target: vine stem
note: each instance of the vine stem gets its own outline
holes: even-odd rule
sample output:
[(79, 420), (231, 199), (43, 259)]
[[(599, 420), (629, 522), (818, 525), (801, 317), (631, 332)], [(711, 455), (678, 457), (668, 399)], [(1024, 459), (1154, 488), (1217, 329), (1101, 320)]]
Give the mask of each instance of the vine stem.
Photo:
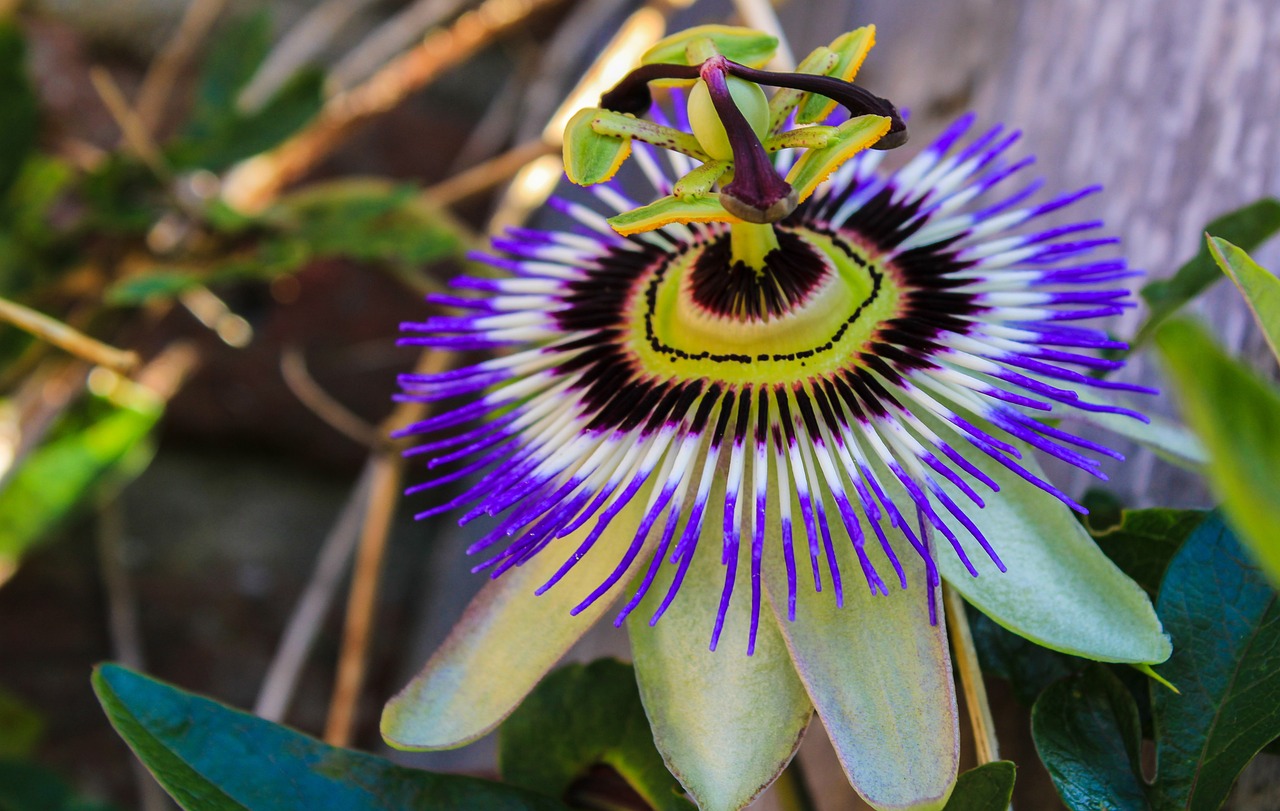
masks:
[(139, 364), (139, 357), (135, 352), (116, 348), (96, 340), (60, 321), (37, 311), (7, 299), (0, 298), (0, 321), (7, 322), (45, 341), (89, 362), (103, 366), (122, 374), (128, 374)]
[(998, 748), (993, 718), (962, 596), (953, 587), (943, 582), (943, 597), (947, 622), (950, 632), (954, 658), (964, 693), (974, 737), (977, 766), (998, 760)]

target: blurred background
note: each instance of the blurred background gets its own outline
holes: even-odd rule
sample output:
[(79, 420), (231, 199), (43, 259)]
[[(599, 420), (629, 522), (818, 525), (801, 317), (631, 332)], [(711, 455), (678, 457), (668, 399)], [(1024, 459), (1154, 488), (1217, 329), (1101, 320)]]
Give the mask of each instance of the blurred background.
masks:
[[(556, 114), (603, 54), (636, 54), (664, 32), (703, 22), (741, 21), (755, 4), (694, 0), (113, 0), (0, 2), (0, 293), (122, 350), (94, 365), (0, 325), (0, 459), (7, 472), (0, 500), (0, 756), (29, 758), (65, 785), (65, 801), (158, 811), (171, 805), (142, 775), (100, 711), (89, 685), (90, 666), (108, 658), (345, 745), (383, 752), (376, 725), (382, 703), (418, 670), (482, 580), (467, 574), (466, 537), (448, 519), (417, 524), (395, 494), (421, 475), (386, 443), (396, 373), (458, 360), (395, 347), (397, 323), (427, 314), (421, 297), (456, 273), (489, 229), (525, 220), (554, 226), (538, 208), (557, 172)], [(1280, 19), (1273, 0), (1005, 0), (789, 2), (776, 5), (790, 48), (801, 55), (851, 27), (875, 22), (879, 40), (858, 81), (910, 111), (915, 147), (963, 111), (1021, 128), (1050, 190), (1104, 183), (1094, 209), (1122, 239), (1132, 264), (1165, 277), (1194, 253), (1212, 217), (1280, 190)], [(1026, 705), (992, 684), (1003, 755), (1019, 763), (1016, 808), (1060, 808), (1030, 744)], [(1126, 503), (1204, 506), (1207, 498), (1189, 476), (1140, 452), (1112, 483)], [(1266, 351), (1241, 302), (1221, 288), (1195, 304), (1234, 353)], [(858, 807), (821, 735), (809, 735), (801, 759), (822, 810)], [(1246, 773), (1229, 808), (1280, 808), (1276, 758), (1265, 754)], [(492, 773), (493, 744), (483, 741), (454, 753), (394, 757), (425, 768)], [(627, 655), (626, 639), (611, 629), (594, 631), (572, 656)], [(1141, 354), (1129, 374), (1159, 380)], [(1280, 267), (1276, 246), (1255, 255), (1263, 266)]]

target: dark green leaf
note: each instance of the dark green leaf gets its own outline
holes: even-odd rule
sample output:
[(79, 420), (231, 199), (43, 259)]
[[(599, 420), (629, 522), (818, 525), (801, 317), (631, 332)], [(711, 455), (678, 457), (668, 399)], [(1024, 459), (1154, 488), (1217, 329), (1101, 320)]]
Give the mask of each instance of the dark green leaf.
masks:
[(1124, 503), (1116, 494), (1104, 489), (1095, 487), (1087, 490), (1081, 499), (1081, 503), (1089, 512), (1081, 517), (1081, 521), (1089, 532), (1096, 537), (1100, 533), (1117, 527), (1121, 522), (1125, 507)]
[(39, 713), (10, 693), (0, 690), (0, 758), (10, 758), (29, 756), (43, 734), (45, 723)]
[(0, 758), (0, 811), (113, 811), (109, 806), (77, 797), (70, 786), (60, 775), (45, 767), (25, 760), (7, 759)]
[(995, 761), (973, 769), (961, 774), (943, 811), (1005, 811), (1009, 808), (1016, 775), (1015, 763), (1008, 761)]
[(1276, 540), (1276, 529), (1280, 524), (1280, 402), (1280, 393), (1269, 383), (1226, 354), (1200, 325), (1186, 319), (1175, 319), (1161, 328), (1156, 340), (1187, 423), (1199, 435), (1211, 456), (1205, 472), (1228, 517), (1276, 584), (1280, 582), (1280, 544)]
[(1012, 688), (1015, 696), (1025, 706), (1031, 706), (1044, 689), (1053, 683), (1084, 668), (1088, 664), (1088, 660), (1049, 650), (1007, 630), (971, 606), (966, 606), (971, 628), (982, 669), (987, 674), (1006, 680)]
[(239, 95), (257, 71), (270, 48), (272, 29), (269, 15), (263, 11), (238, 21), (220, 34), (210, 51), (203, 70), (195, 109), (184, 133), (168, 150), (168, 158), (178, 169), (201, 167), (220, 172), (238, 161), (271, 148), (290, 136), (314, 117), (323, 105), (323, 73), (313, 69), (299, 71), (259, 108), (247, 111), (237, 106)]
[[(1135, 347), (1146, 341), (1164, 320), (1222, 278), (1222, 274), (1215, 265), (1207, 245), (1202, 243), (1196, 256), (1183, 265), (1172, 278), (1149, 282), (1140, 292), (1150, 309), (1150, 315), (1131, 344)], [(1280, 199), (1266, 198), (1214, 219), (1205, 229), (1210, 235), (1223, 238), (1247, 251), (1252, 251), (1280, 230)]]
[(1066, 806), (1073, 811), (1138, 811), (1149, 808), (1139, 768), (1140, 727), (1137, 707), (1125, 686), (1102, 665), (1092, 665), (1084, 672), (1056, 683), (1048, 688), (1036, 702), (1032, 712), (1032, 730), (1037, 750)]
[(137, 475), (149, 457), (148, 436), (162, 412), (159, 404), (139, 398), (137, 403), (110, 407), (106, 414), (83, 426), (65, 430), (31, 452), (20, 464), (0, 491), (0, 562), (13, 563), (91, 495), (99, 483)]
[(109, 663), (94, 672), (93, 686), (113, 726), (162, 785), (187, 811), (270, 811), (292, 809), (315, 811), (348, 811), (422, 809), (490, 809), (494, 811), (566, 811), (562, 804), (521, 790), (469, 777), (433, 774), (401, 767), (368, 754), (335, 748), (297, 732), (178, 689)]
[(570, 785), (598, 763), (611, 766), (648, 802), (661, 811), (684, 811), (694, 806), (680, 795), (678, 782), (670, 775), (655, 747), (631, 666), (607, 658), (585, 665), (571, 664), (548, 675), (499, 730), (499, 763), (503, 778), (511, 784), (552, 796), (561, 797)]
[(1101, 532), (1093, 531), (1094, 538), (1109, 558), (1152, 595), (1157, 593), (1161, 579), (1170, 560), (1188, 536), (1205, 517), (1204, 510), (1157, 509), (1123, 510), (1119, 524)]
[(135, 159), (117, 153), (110, 156), (86, 175), (79, 189), (88, 208), (85, 226), (96, 231), (103, 231), (110, 235), (141, 236), (162, 216), (168, 205), (163, 189), (152, 172)]
[(1259, 750), (1280, 735), (1280, 610), (1275, 592), (1218, 514), (1212, 514), (1193, 532), (1169, 566), (1160, 590), (1158, 610), (1174, 642), (1174, 656), (1158, 670), (1181, 690), (1181, 696), (1159, 688), (1152, 692), (1157, 737), (1156, 809), (1217, 810), (1225, 800), (1237, 775)]
[(0, 123), (0, 187), (0, 201), (4, 200), (36, 142), (39, 120), (37, 99), (29, 81), (26, 68), (26, 48), (21, 32), (12, 19), (0, 19)]
[(134, 306), (157, 300), (171, 299), (184, 292), (202, 284), (200, 276), (194, 273), (177, 270), (152, 272), (128, 277), (120, 280), (109, 287), (104, 296), (106, 303), (113, 306)]

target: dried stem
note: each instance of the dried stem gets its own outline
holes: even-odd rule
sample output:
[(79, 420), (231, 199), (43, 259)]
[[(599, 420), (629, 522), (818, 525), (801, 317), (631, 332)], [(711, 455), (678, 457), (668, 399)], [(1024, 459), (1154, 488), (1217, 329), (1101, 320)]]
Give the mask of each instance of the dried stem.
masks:
[(521, 144), (501, 154), (426, 189), (424, 195), (437, 205), (448, 206), (486, 191), (508, 180), (527, 164), (540, 157), (557, 153), (560, 148), (538, 139)]
[(89, 362), (103, 366), (123, 374), (131, 372), (138, 364), (138, 356), (135, 352), (115, 348), (88, 336), (64, 323), (25, 306), (0, 297), (0, 318), (47, 342)]
[(785, 811), (816, 811), (817, 807), (804, 777), (799, 758), (793, 758), (774, 783), (773, 790), (776, 796), (778, 805)]
[(327, 0), (316, 5), (292, 27), (272, 50), (237, 99), (237, 106), (248, 111), (260, 109), (300, 68), (319, 54), (350, 21), (357, 14), (377, 0)]
[(100, 66), (90, 68), (89, 76), (93, 86), (120, 130), (124, 141), (130, 150), (140, 158), (155, 175), (165, 181), (171, 180), (172, 174), (159, 148), (153, 139), (149, 128), (137, 112), (132, 109), (120, 88), (106, 69)]
[(324, 736), (325, 741), (336, 746), (350, 746), (355, 722), (359, 695), (363, 685), (371, 639), (371, 634), (382, 568), (391, 524), (399, 494), (403, 463), (398, 455), (383, 453), (373, 458), (369, 503), (361, 533), (348, 605), (336, 682), (330, 705)]
[(350, 91), (334, 96), (313, 123), (270, 152), (257, 156), (234, 168), (228, 177), (224, 189), (225, 199), (232, 205), (250, 211), (259, 209), (276, 196), (284, 187), (310, 170), (366, 122), (394, 108), (410, 95), (475, 53), (493, 40), (517, 28), (535, 13), (551, 7), (562, 0), (487, 0), (480, 7), (463, 15), (450, 28), (429, 34), (416, 47), (393, 61), (367, 81)]
[(344, 577), (356, 547), (368, 502), (374, 467), (371, 459), (365, 466), (338, 518), (322, 546), (313, 573), (288, 622), (280, 644), (264, 679), (254, 710), (257, 716), (280, 723), (285, 717), (307, 658)]
[(793, 71), (796, 64), (794, 56), (786, 39), (785, 33), (777, 16), (771, 0), (733, 0), (734, 6), (747, 26), (764, 32), (778, 38), (778, 47), (774, 57), (769, 64), (771, 69), (782, 71)]
[(280, 364), (283, 379), (290, 391), (309, 409), (331, 427), (356, 442), (370, 448), (377, 447), (382, 441), (376, 429), (334, 398), (317, 383), (308, 370), (303, 352), (297, 345), (289, 345), (282, 352)]
[(178, 79), (187, 69), (227, 4), (227, 0), (191, 0), (175, 32), (152, 62), (142, 81), (134, 106), (138, 120), (146, 132), (154, 134), (160, 125), (165, 106)]
[[(123, 547), (125, 532), (125, 519), (122, 505), (113, 498), (101, 504), (98, 509), (96, 540), (100, 571), (107, 603), (107, 618), (113, 658), (130, 668), (141, 671), (146, 669), (137, 604), (137, 596), (125, 565)], [(164, 791), (141, 763), (136, 760), (132, 765), (140, 797), (141, 811), (166, 811), (170, 806)]]
[(943, 583), (943, 597), (955, 662), (965, 696), (975, 741), (975, 751), (978, 766), (998, 760), (998, 748), (993, 718), (962, 596), (948, 584)]
[(465, 6), (469, 0), (416, 0), (385, 21), (331, 69), (329, 80), (336, 90), (344, 90), (367, 78), (397, 55), (413, 45), (425, 32), (435, 27)]
[[(338, 746), (350, 745), (355, 722), (359, 696), (364, 683), (382, 566), (391, 524), (399, 497), (404, 464), (401, 455), (394, 448), (384, 447), (374, 452), (368, 463), (370, 480), (368, 499), (348, 604), (334, 690), (331, 700), (324, 736), (325, 741)], [(424, 403), (401, 403), (380, 428), (378, 433), (383, 434), (423, 417), (428, 409)], [(436, 351), (423, 354), (417, 372), (430, 373), (445, 370), (453, 359), (452, 353)]]

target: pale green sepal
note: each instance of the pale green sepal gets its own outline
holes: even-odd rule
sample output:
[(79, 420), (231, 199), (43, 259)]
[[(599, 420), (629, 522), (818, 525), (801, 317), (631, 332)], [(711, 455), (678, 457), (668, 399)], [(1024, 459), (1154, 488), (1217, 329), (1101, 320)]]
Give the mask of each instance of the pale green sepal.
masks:
[(534, 593), (578, 547), (595, 522), (590, 521), (572, 535), (555, 541), (522, 566), (513, 568), (481, 590), (419, 675), (385, 705), (381, 721), (382, 736), (393, 747), (412, 750), (449, 749), (474, 741), (497, 727), (600, 616), (608, 610), (635, 570), (648, 560), (643, 550), (619, 584), (577, 616), (569, 612), (612, 573), (635, 532), (649, 488), (645, 487), (614, 519), (605, 534), (559, 583), (538, 597)]
[(874, 144), (890, 130), (891, 122), (887, 116), (863, 115), (849, 120), (841, 124), (828, 147), (808, 151), (798, 160), (788, 173), (786, 180), (794, 188), (800, 201), (807, 199), (839, 166), (859, 152)]
[(1175, 319), (1160, 326), (1155, 338), (1186, 421), (1204, 442), (1211, 455), (1205, 473), (1231, 523), (1273, 583), (1280, 584), (1280, 547), (1275, 530), (1280, 526), (1280, 420), (1280, 393), (1245, 366), (1228, 356), (1202, 327), (1186, 319)]
[[(837, 63), (826, 71), (826, 75), (836, 77), (848, 82), (853, 80), (869, 52), (875, 44), (875, 25), (868, 25), (842, 35), (832, 42), (829, 47), (838, 57)], [(795, 120), (800, 125), (822, 121), (834, 110), (836, 102), (817, 94), (810, 94), (801, 104)]]
[[(798, 678), (772, 615), (763, 609), (754, 654), (746, 656), (751, 600), (749, 549), (741, 549), (734, 592), (717, 652), (708, 649), (726, 570), (718, 561), (722, 542), (720, 511), (710, 511), (694, 559), (673, 603), (653, 628), (648, 621), (666, 594), (676, 567), (664, 564), (645, 598), (627, 621), (639, 688), (658, 748), (671, 771), (704, 811), (731, 811), (746, 806), (775, 780), (793, 756), (811, 716), (812, 706)], [(723, 487), (710, 503), (720, 503)]]
[(566, 125), (562, 152), (566, 175), (570, 181), (578, 185), (591, 186), (611, 179), (631, 153), (631, 138), (599, 134), (592, 126), (593, 120), (604, 111), (597, 108), (584, 108), (576, 113)]
[[(965, 599), (1006, 629), (1045, 647), (1098, 661), (1129, 663), (1159, 663), (1168, 658), (1172, 648), (1146, 593), (1103, 553), (1067, 506), (981, 453), (969, 453), (969, 459), (1000, 486), (999, 493), (984, 494), (985, 507), (979, 509), (947, 481), (942, 483), (955, 502), (963, 507), (1007, 567), (1002, 574), (979, 545), (962, 527), (955, 527), (956, 535), (981, 576), (973, 578), (943, 538), (935, 552), (942, 575)], [(1029, 448), (1018, 443), (1022, 467), (1043, 480), (1047, 480)], [(968, 444), (946, 428), (938, 429), (955, 449)], [(893, 488), (898, 504), (910, 504), (902, 490)]]
[(732, 61), (754, 68), (763, 67), (772, 59), (777, 49), (778, 39), (750, 28), (721, 25), (704, 25), (686, 29), (661, 40), (642, 55), (641, 64), (669, 64), (686, 65), (690, 64), (686, 51), (689, 44), (701, 38), (710, 39), (719, 53)]
[(708, 193), (702, 196), (683, 200), (673, 196), (666, 196), (650, 204), (620, 214), (608, 219), (608, 223), (620, 234), (627, 235), (656, 229), (675, 222), (739, 222), (738, 218), (726, 211), (720, 201), (718, 194)]
[(1224, 239), (1210, 236), (1208, 240), (1209, 250), (1218, 266), (1229, 276), (1242, 293), (1274, 355), (1280, 360), (1280, 279), (1254, 262), (1248, 253)]
[(785, 619), (788, 595), (781, 541), (775, 528), (766, 542), (764, 578), (769, 599), (796, 668), (829, 735), (846, 775), (859, 794), (876, 809), (916, 809), (930, 811), (944, 807), (957, 778), (959, 754), (958, 715), (941, 602), (935, 594), (938, 623), (931, 626), (924, 566), (912, 553), (898, 553), (909, 578), (909, 589), (900, 590), (882, 553), (868, 551), (881, 573), (894, 583), (888, 596), (872, 596), (837, 515), (828, 516), (843, 578), (844, 607), (837, 609), (829, 578), (824, 570), (824, 591), (816, 594), (808, 574), (807, 549), (800, 538), (796, 544), (799, 579), (795, 622)]

